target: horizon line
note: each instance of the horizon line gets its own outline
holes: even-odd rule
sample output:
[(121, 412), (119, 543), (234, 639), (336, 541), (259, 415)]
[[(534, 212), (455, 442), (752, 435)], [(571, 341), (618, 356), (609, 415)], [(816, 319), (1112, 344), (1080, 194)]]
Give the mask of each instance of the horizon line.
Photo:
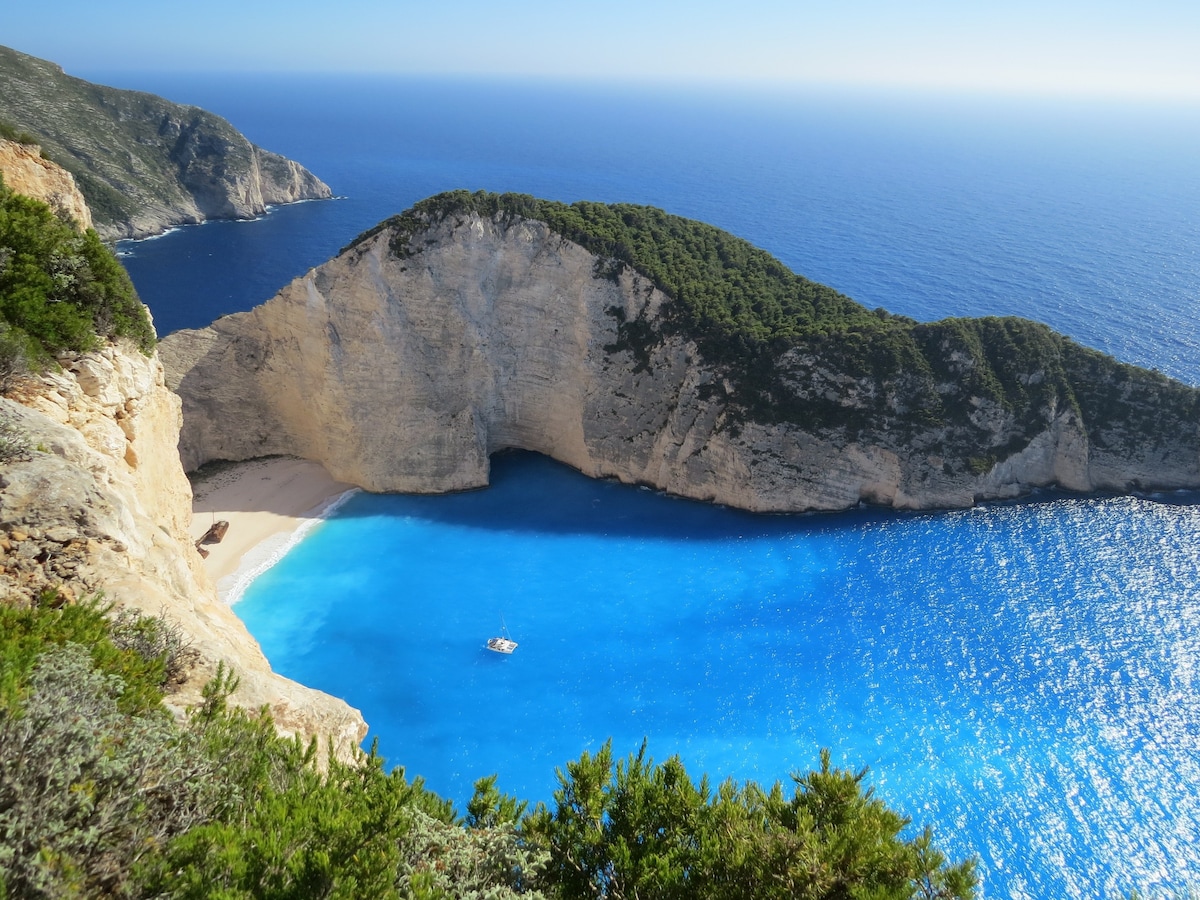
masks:
[(104, 66), (83, 66), (73, 70), (63, 66), (64, 73), (90, 81), (99, 76), (244, 77), (273, 77), (402, 80), (533, 85), (566, 88), (602, 88), (678, 90), (683, 91), (710, 90), (741, 93), (752, 92), (798, 94), (826, 93), (872, 95), (878, 97), (918, 97), (969, 100), (1071, 102), (1090, 104), (1151, 104), (1158, 107), (1200, 106), (1200, 87), (1195, 91), (1106, 90), (1099, 88), (1060, 85), (1046, 86), (983, 84), (955, 84), (797, 77), (668, 75), (656, 74), (607, 74), (467, 71), (342, 68), (273, 68), (238, 66), (199, 68)]

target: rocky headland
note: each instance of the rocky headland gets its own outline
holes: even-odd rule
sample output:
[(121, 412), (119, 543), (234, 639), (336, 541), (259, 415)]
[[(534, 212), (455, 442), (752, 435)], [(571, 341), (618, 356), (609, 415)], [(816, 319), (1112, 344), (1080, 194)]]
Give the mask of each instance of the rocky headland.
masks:
[[(459, 193), (432, 198), (372, 231), (253, 311), (221, 318), (208, 328), (171, 335), (160, 346), (170, 385), (183, 398), (184, 424), (179, 447), (185, 467), (287, 453), (322, 462), (335, 478), (375, 491), (449, 492), (487, 484), (490, 454), (510, 447), (542, 452), (589, 475), (654, 486), (674, 494), (759, 511), (837, 510), (864, 502), (902, 509), (963, 507), (1052, 485), (1076, 491), (1169, 489), (1200, 486), (1200, 392), (1152, 372), (1126, 366), (1029, 321), (1013, 319), (951, 320), (926, 325), (864, 308), (826, 288), (801, 280), (761, 251), (713, 229), (640, 207), (550, 204), (533, 198)], [(684, 270), (732, 285), (729, 306), (710, 300)], [(740, 299), (738, 283), (753, 284), (748, 302)]]
[(71, 172), (88, 202), (97, 232), (106, 240), (143, 237), (159, 233), (171, 227), (214, 219), (246, 219), (261, 215), (269, 205), (331, 197), (331, 188), (298, 163), (254, 145), (222, 118), (200, 108), (173, 103), (148, 93), (110, 88), (69, 76), (53, 63), (0, 46), (0, 123), (33, 137), (49, 158)]

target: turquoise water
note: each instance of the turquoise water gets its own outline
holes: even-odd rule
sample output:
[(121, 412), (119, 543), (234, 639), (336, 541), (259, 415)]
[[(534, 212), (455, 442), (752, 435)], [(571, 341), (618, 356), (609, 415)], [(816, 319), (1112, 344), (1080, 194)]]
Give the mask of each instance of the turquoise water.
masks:
[[(864, 511), (833, 516), (759, 517), (588, 479), (535, 455), (507, 454), (494, 459), (493, 486), (486, 491), (439, 497), (359, 495), (255, 583), (236, 607), (279, 672), (347, 699), (362, 710), (386, 757), (462, 804), (475, 778), (497, 772), (502, 789), (533, 800), (550, 800), (556, 767), (612, 737), (618, 753), (636, 750), (644, 736), (658, 759), (678, 752), (692, 772), (771, 782), (813, 765), (822, 746), (847, 766), (869, 765), (877, 791), (920, 823), (936, 823), (941, 842), (959, 854), (980, 853), (988, 897), (1087, 897), (1179, 883), (1200, 873), (1200, 598), (1184, 585), (1200, 584), (1200, 508), (1189, 495), (1164, 500), (1047, 498), (1037, 505), (1005, 505), (937, 515), (898, 515)], [(483, 649), (503, 620), (520, 646), (510, 658)]]
[[(693, 770), (769, 781), (813, 764), (822, 745), (848, 766), (871, 765), (876, 788), (960, 853), (980, 852), (987, 897), (1101, 897), (1200, 883), (1200, 688), (1197, 684), (1200, 524), (1197, 497), (1076, 499), (1043, 495), (1044, 502), (917, 517), (873, 512), (796, 519), (751, 517), (584, 480), (536, 458), (502, 458), (493, 490), (447, 498), (359, 497), (259, 581), (238, 608), (278, 669), (359, 705), (389, 758), (462, 802), (474, 777), (496, 771), (504, 789), (535, 800), (551, 794), (554, 768), (612, 736), (619, 751), (635, 750), (645, 735), (658, 758), (679, 751)], [(926, 321), (949, 315), (1019, 314), (1044, 321), (1086, 344), (1200, 385), (1200, 117), (1197, 110), (858, 93), (713, 91), (446, 80), (82, 73), (219, 111), (261, 145), (301, 160), (343, 199), (279, 209), (258, 222), (209, 224), (120, 249), (162, 333), (257, 305), (374, 224), (434, 192), (458, 188), (530, 192), (544, 197), (646, 203), (721, 226), (771, 251), (792, 268), (864, 302)], [(503, 619), (521, 646), (510, 659), (480, 649)]]

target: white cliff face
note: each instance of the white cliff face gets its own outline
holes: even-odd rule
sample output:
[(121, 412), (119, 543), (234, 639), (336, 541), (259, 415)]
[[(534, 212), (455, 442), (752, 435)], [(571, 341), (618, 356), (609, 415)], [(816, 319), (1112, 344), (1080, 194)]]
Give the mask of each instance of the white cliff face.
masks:
[(242, 680), (233, 700), (251, 708), (268, 706), (282, 732), (332, 738), (343, 753), (360, 742), (367, 730), (359, 713), (341, 701), (273, 674), (259, 647), (230, 608), (220, 602), (188, 534), (192, 493), (175, 451), (181, 421), (179, 400), (165, 386), (161, 362), (130, 349), (109, 346), (98, 352), (61, 359), (64, 371), (25, 383), (13, 399), (0, 399), (0, 416), (28, 438), (32, 450), (25, 457), (0, 466), (0, 589), (8, 596), (30, 596), (51, 585), (73, 600), (101, 592), (107, 601), (174, 621), (200, 655), (188, 680), (167, 702), (180, 710), (199, 701), (201, 689), (223, 660)]
[[(648, 484), (672, 493), (759, 511), (833, 510), (866, 502), (902, 508), (962, 507), (984, 498), (1010, 497), (1044, 484), (1086, 490), (1133, 482), (1175, 487), (1200, 482), (1200, 466), (1195, 447), (1167, 466), (1161, 455), (1141, 462), (1095, 455), (1076, 410), (1044, 409), (1045, 428), (1021, 449), (970, 470), (946, 464), (933, 431), (914, 441), (846, 437), (848, 430), (760, 424), (735, 414), (720, 373), (701, 361), (696, 345), (676, 335), (655, 343), (644, 360), (619, 346), (619, 321), (655, 314), (667, 298), (629, 268), (614, 279), (597, 276), (597, 258), (538, 222), (514, 218), (485, 219), (473, 215), (447, 218), (416, 237), (408, 258), (391, 254), (387, 229), (286, 287), (276, 297), (249, 313), (224, 317), (205, 330), (173, 334), (160, 345), (170, 384), (184, 399), (184, 425), (179, 448), (187, 469), (213, 459), (243, 459), (282, 452), (320, 461), (334, 477), (376, 491), (441, 492), (486, 485), (490, 454), (508, 447), (539, 451), (591, 475)], [(1016, 428), (1010, 411), (979, 400), (970, 418), (983, 433), (1003, 437)], [(808, 390), (821, 378), (848, 409), (875, 387), (827, 374), (809, 376)]]

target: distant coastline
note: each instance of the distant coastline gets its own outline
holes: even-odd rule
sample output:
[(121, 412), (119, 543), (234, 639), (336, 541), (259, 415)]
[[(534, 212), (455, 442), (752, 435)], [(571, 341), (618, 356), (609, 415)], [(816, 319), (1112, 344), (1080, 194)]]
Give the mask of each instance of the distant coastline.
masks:
[(0, 46), (0, 76), (6, 87), (0, 98), (0, 121), (33, 137), (47, 157), (71, 172), (88, 203), (97, 233), (106, 240), (150, 237), (174, 226), (214, 220), (252, 220), (272, 205), (333, 196), (330, 187), (300, 164), (252, 143), (226, 120), (198, 106), (183, 105), (152, 94), (109, 87), (67, 75), (58, 64)]

